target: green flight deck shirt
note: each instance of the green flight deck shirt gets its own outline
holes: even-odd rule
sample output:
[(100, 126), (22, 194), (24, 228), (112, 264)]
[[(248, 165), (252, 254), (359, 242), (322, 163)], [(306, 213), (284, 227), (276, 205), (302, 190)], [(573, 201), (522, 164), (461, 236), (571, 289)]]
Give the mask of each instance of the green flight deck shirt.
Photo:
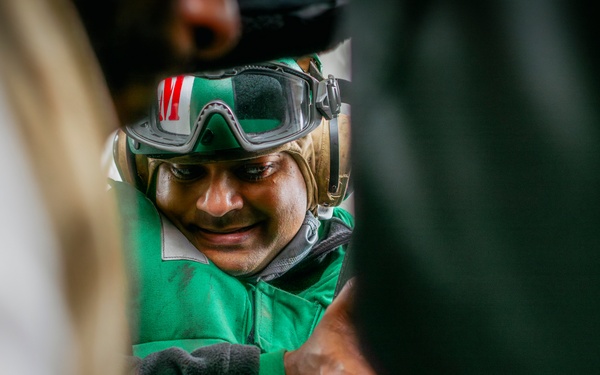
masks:
[(133, 355), (141, 358), (172, 347), (179, 347), (191, 353), (198, 348), (220, 343), (253, 345), (260, 348), (260, 374), (284, 374), (283, 357), (285, 351), (297, 349), (307, 340), (332, 300), (348, 240), (354, 223), (351, 214), (340, 208), (335, 208), (331, 219), (320, 220), (317, 242), (303, 261), (279, 277), (267, 282), (262, 280), (246, 281), (224, 273), (190, 243), (178, 229), (157, 211), (153, 203), (143, 194), (125, 183), (113, 182), (112, 186), (118, 197), (124, 233), (126, 269), (131, 283), (129, 309), (132, 331)]

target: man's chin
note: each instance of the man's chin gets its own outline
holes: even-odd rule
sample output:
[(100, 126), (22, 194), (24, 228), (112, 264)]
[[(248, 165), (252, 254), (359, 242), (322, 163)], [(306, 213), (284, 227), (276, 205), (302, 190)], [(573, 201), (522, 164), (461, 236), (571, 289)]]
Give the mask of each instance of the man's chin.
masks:
[(247, 278), (252, 276), (258, 272), (255, 268), (250, 267), (246, 267), (226, 265), (220, 265), (213, 261), (218, 268), (227, 274), (234, 277), (239, 278)]
[(257, 263), (249, 260), (250, 255), (246, 249), (239, 248), (235, 249), (227, 248), (212, 248), (208, 249), (204, 249), (203, 252), (213, 264), (214, 264), (221, 270), (229, 275), (240, 278), (249, 277), (258, 272), (260, 267)]

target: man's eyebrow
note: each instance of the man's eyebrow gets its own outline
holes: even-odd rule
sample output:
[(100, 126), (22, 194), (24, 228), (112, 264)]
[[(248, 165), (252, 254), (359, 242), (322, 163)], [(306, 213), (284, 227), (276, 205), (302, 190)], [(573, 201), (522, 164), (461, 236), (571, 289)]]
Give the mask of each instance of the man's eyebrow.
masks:
[(271, 154), (267, 154), (259, 156), (256, 157), (251, 159), (246, 159), (249, 160), (254, 160), (263, 158), (272, 157), (280, 158), (282, 157), (281, 153), (273, 153)]
[(280, 159), (283, 156), (281, 151), (264, 154), (246, 157), (236, 157), (237, 155), (232, 155), (232, 158), (215, 158), (210, 156), (196, 155), (192, 155), (178, 156), (173, 158), (165, 159), (160, 159), (164, 162), (167, 162), (171, 164), (206, 164), (210, 163), (231, 162), (246, 162), (266, 157), (276, 157)]
[[(267, 154), (247, 159), (231, 160), (231, 162), (238, 164), (250, 163), (257, 162), (261, 162), (264, 160), (268, 160), (277, 161), (281, 160), (282, 156), (278, 153), (274, 153), (272, 154)], [(275, 158), (278, 160), (273, 160), (273, 158)]]

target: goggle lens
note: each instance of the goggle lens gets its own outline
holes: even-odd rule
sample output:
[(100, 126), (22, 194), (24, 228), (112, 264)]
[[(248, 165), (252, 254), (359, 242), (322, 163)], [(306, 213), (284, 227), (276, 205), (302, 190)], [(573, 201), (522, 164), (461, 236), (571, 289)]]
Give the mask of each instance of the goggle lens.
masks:
[(250, 73), (238, 75), (232, 78), (234, 97), (234, 109), (237, 119), (249, 141), (260, 143), (261, 141), (279, 139), (299, 132), (308, 125), (308, 116), (310, 109), (310, 88), (307, 82), (296, 77), (268, 75)]

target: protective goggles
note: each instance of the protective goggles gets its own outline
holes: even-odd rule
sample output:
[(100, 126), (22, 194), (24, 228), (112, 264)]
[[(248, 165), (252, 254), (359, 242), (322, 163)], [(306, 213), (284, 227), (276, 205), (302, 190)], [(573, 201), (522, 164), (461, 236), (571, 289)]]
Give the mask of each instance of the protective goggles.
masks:
[(125, 132), (133, 139), (134, 149), (143, 154), (142, 144), (164, 152), (180, 154), (203, 151), (199, 144), (210, 144), (216, 133), (210, 129), (214, 120), (226, 124), (238, 145), (249, 152), (272, 148), (305, 136), (319, 126), (322, 118), (332, 119), (339, 113), (342, 103), (338, 82), (333, 76), (320, 80), (281, 63), (269, 63), (235, 68), (230, 70), (173, 77), (163, 80), (158, 86), (158, 100), (149, 117), (137, 123), (125, 127)]

